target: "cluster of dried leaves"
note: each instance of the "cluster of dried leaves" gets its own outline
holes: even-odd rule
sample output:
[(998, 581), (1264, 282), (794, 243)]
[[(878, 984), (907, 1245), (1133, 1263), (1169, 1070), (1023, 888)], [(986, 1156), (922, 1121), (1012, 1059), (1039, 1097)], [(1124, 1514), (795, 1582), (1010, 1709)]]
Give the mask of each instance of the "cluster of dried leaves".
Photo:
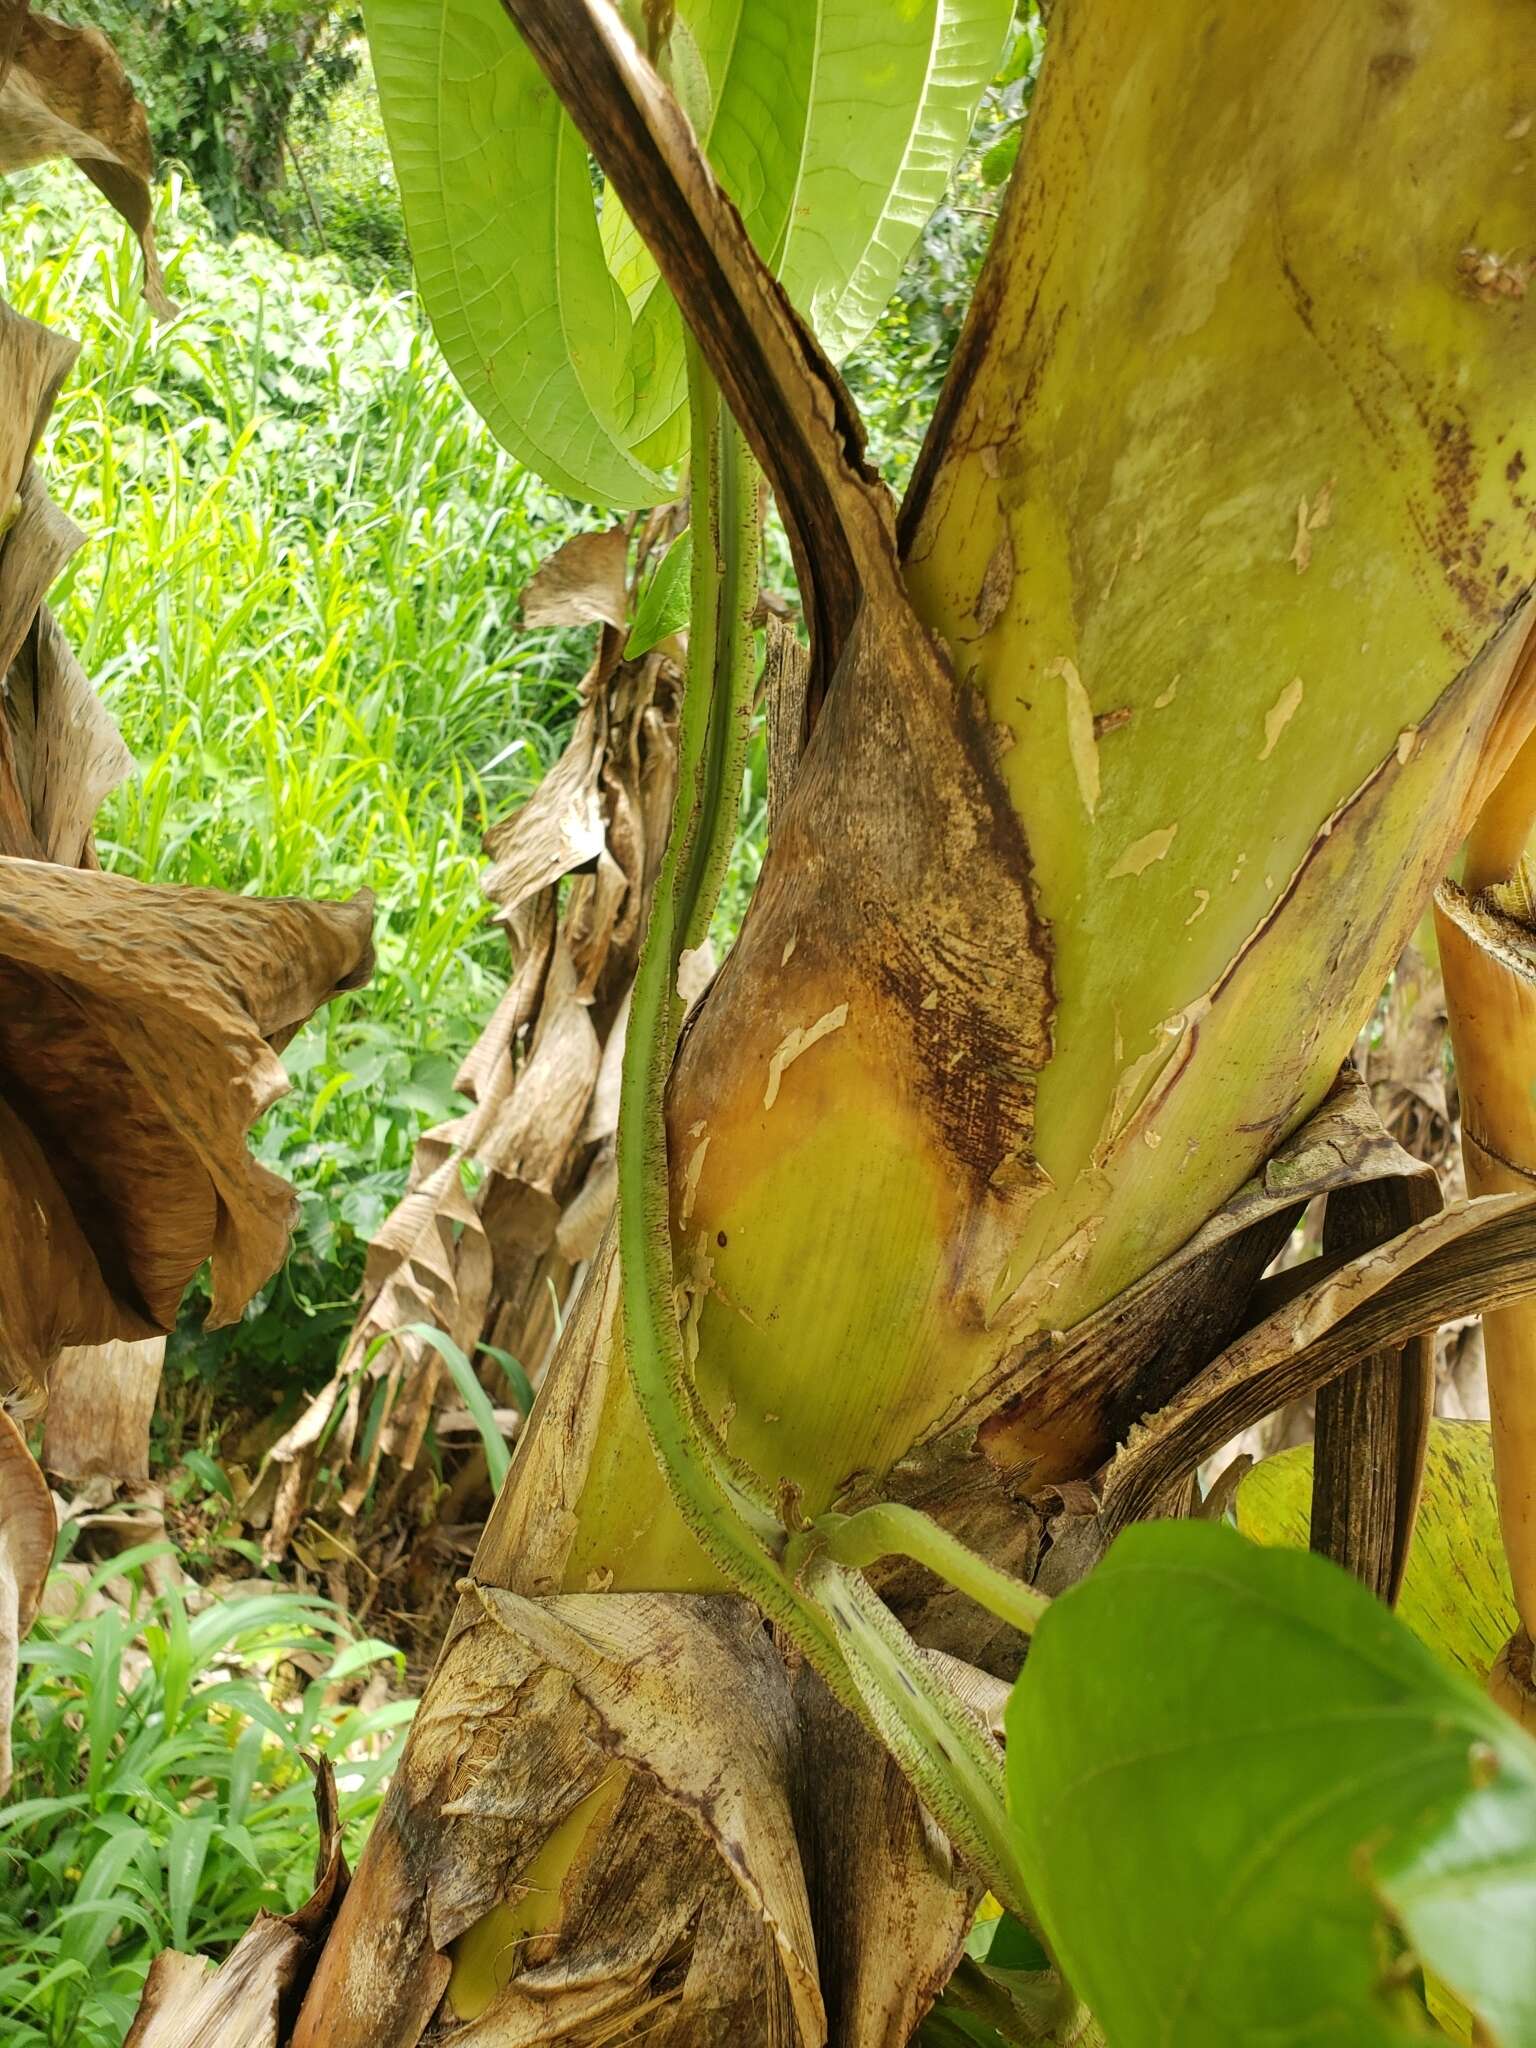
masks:
[[(527, 626), (597, 626), (599, 639), (568, 745), (529, 801), (487, 833), (485, 889), (508, 940), (514, 969), (505, 994), (462, 1067), (456, 1085), (473, 1106), (420, 1139), (407, 1193), (370, 1246), (361, 1311), (332, 1378), (270, 1450), (242, 1510), (276, 1559), (297, 1542), (354, 1608), (372, 1603), (381, 1575), (399, 1567), (398, 1612), (430, 1651), (439, 1638), (456, 1556), (471, 1553), (490, 1495), (484, 1452), (431, 1333), (438, 1332), (477, 1364), (505, 1429), (519, 1422), (497, 1353), (515, 1359), (537, 1386), (567, 1306), (608, 1224), (615, 1189), (614, 1144), (625, 1020), (645, 914), (670, 819), (676, 774), (675, 715), (680, 679), (674, 643), (625, 660), (630, 535), (619, 527), (570, 539), (543, 566), (523, 596)], [(446, 1491), (421, 1453), (430, 1418), (440, 1440), (454, 1447)], [(673, 522), (662, 513), (637, 537), (634, 582)], [(355, 1541), (340, 1542), (324, 1527), (339, 1509)]]

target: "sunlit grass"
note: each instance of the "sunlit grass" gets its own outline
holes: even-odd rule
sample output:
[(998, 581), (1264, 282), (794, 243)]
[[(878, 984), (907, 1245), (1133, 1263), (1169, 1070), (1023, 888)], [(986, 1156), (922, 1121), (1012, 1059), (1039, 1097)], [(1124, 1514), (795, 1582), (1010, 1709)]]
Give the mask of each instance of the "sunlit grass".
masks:
[[(357, 293), (337, 266), (298, 259), (254, 237), (219, 246), (191, 195), (173, 184), (162, 199), (160, 229), (178, 319), (157, 327), (139, 299), (136, 252), (97, 196), (75, 174), (55, 169), (12, 182), (0, 218), (0, 290), (17, 309), (81, 339), (82, 355), (57, 404), (40, 457), (51, 490), (87, 536), (51, 600), (138, 760), (139, 774), (104, 806), (98, 840), (105, 864), (144, 878), (271, 895), (377, 894), (379, 971), (367, 992), (332, 1006), (291, 1049), (297, 1091), (269, 1118), (259, 1150), (302, 1186), (306, 1218), (284, 1308), (343, 1302), (366, 1236), (399, 1190), (418, 1130), (452, 1110), (451, 1073), (500, 991), (506, 953), (479, 893), (480, 831), (531, 788), (560, 747), (583, 663), (580, 645), (517, 625), (517, 596), (539, 557), (579, 520), (498, 449), (461, 399), (408, 299)], [(326, 1321), (281, 1335), (281, 1362), (323, 1367), (334, 1331)], [(239, 1341), (254, 1354), (279, 1343), (259, 1307)]]

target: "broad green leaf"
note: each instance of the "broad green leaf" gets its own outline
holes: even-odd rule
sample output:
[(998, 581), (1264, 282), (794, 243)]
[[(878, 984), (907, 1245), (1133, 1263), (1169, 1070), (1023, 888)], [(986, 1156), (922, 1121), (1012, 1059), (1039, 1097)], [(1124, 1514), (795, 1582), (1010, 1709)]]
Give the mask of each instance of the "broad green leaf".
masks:
[(969, 138), (977, 101), (999, 60), (1013, 17), (1012, 0), (891, 0), (877, 7), (827, 2), (817, 10), (817, 85), (798, 186), (788, 212), (787, 245), (776, 263), (791, 298), (804, 309), (828, 353), (838, 360), (863, 339), (889, 300), (917, 234), (944, 194), (952, 168)]
[(1035, 1903), (1069, 1977), (1117, 2048), (1385, 2047), (1423, 2037), (1423, 2006), (1409, 1988), (1414, 1954), (1477, 2012), (1502, 2048), (1536, 2041), (1536, 1745), (1463, 1676), (1442, 1665), (1349, 1575), (1308, 1554), (1255, 1547), (1226, 1526), (1191, 1522), (1145, 1525), (1123, 1534), (1091, 1577), (1056, 1602), (1040, 1624), (1007, 1714), (1010, 1800)]
[(366, 0), (365, 17), (420, 290), (445, 357), (468, 397), (506, 447), (557, 488), (617, 506), (644, 506), (668, 495), (664, 482), (627, 453), (635, 396), (629, 308), (604, 259), (586, 150), (497, 0)]
[[(1518, 1621), (1499, 1529), (1488, 1425), (1479, 1422), (1435, 1420), (1430, 1427), (1421, 1504), (1397, 1610), (1400, 1618), (1430, 1649), (1483, 1681)], [(1261, 1544), (1307, 1547), (1313, 1464), (1310, 1445), (1263, 1460), (1242, 1481), (1235, 1501), (1238, 1529)]]
[(689, 623), (692, 532), (688, 528), (674, 540), (644, 586), (636, 607), (634, 621), (624, 652), (626, 660), (638, 658)]
[[(678, 312), (615, 194), (596, 195), (585, 148), (496, 0), (366, 0), (365, 14), (421, 292), (443, 351), (469, 397), (505, 446), (558, 488), (621, 508), (655, 502), (669, 494), (662, 474), (682, 457), (686, 430), (684, 333)], [(1012, 20), (1008, 0), (681, 0), (663, 66), (755, 242), (835, 355), (866, 333), (894, 288), (912, 241), (942, 195)], [(644, 18), (632, 4), (623, 9), (638, 33)]]

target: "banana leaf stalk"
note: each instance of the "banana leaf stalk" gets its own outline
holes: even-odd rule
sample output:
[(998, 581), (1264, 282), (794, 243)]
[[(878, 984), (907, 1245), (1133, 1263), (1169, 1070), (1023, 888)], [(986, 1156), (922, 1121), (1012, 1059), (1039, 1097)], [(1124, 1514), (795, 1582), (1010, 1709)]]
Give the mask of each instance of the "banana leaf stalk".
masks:
[[(1462, 880), (1443, 882), (1436, 896), (1436, 927), (1460, 1094), (1463, 1157), (1470, 1194), (1528, 1193), (1536, 1183), (1536, 883), (1527, 848), (1536, 817), (1536, 743), (1528, 743), (1487, 803), (1468, 841)], [(1521, 1622), (1493, 1673), (1492, 1690), (1526, 1724), (1536, 1728), (1536, 1676), (1532, 1664), (1532, 1636), (1536, 1631), (1536, 1307), (1526, 1301), (1483, 1316), (1495, 1474), (1503, 1538)]]

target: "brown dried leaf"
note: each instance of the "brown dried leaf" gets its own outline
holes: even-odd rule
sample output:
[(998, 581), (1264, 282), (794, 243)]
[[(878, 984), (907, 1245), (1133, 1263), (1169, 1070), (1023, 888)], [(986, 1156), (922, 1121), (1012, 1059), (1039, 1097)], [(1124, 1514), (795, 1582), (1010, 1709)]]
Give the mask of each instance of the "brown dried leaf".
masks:
[(119, 1482), (142, 1483), (148, 1480), (149, 1433), (163, 1366), (166, 1338), (158, 1336), (139, 1342), (113, 1342), (98, 1346), (66, 1348), (48, 1373), (48, 1405), (44, 1429), (43, 1462), (48, 1471), (71, 1483), (99, 1477)]
[[(134, 772), (133, 760), (115, 724), (79, 665), (47, 607), (36, 614), (30, 633), (6, 679), (11, 768), (15, 794), (30, 846), (13, 845), (0, 838), (0, 851), (72, 866), (86, 865), (94, 820), (104, 796)], [(6, 739), (0, 730), (0, 761), (5, 761)], [(7, 558), (0, 554), (0, 579)]]
[(575, 627), (599, 622), (621, 631), (627, 623), (628, 599), (626, 580), (628, 542), (624, 527), (614, 527), (600, 533), (579, 533), (564, 543), (543, 562), (524, 590), (522, 603), (523, 623), (528, 627)]
[(526, 804), (487, 831), (483, 847), (491, 863), (482, 883), (503, 921), (537, 892), (597, 858), (606, 840), (598, 786), (602, 757), (602, 726), (599, 700), (592, 698), (584, 705), (565, 750)]
[(348, 1874), (343, 1854), (333, 1769), (328, 1759), (313, 1762), (320, 1837), (314, 1890), (308, 1901), (293, 1914), (277, 1916), (262, 1911), (226, 1960), (216, 1968), (208, 1960), (167, 1949), (154, 1958), (125, 2048), (274, 2048), (280, 2048), (318, 1950), (347, 1890)]
[(0, 87), (4, 86), (19, 43), (30, 0), (0, 0)]
[(1315, 1282), (1240, 1337), (1167, 1404), (1134, 1429), (1105, 1472), (1100, 1490), (1104, 1525), (1109, 1533), (1148, 1512), (1151, 1503), (1219, 1446), (1295, 1396), (1321, 1386), (1374, 1352), (1398, 1345), (1458, 1316), (1529, 1298), (1536, 1290), (1536, 1196), (1488, 1196), (1454, 1204)]
[[(654, 654), (640, 661), (594, 666), (567, 750), (527, 805), (487, 836), (495, 864), (486, 880), (518, 963), (510, 986), (457, 1077), (474, 1109), (420, 1139), (408, 1193), (370, 1249), (362, 1307), (333, 1379), (272, 1448), (242, 1511), (275, 1558), (291, 1539), (310, 1497), (321, 1437), (329, 1429), (327, 1463), (342, 1479), (342, 1510), (358, 1509), (384, 1464), (395, 1466), (397, 1485), (379, 1490), (380, 1512), (389, 1513), (401, 1475), (411, 1470), (435, 1400), (456, 1399), (434, 1348), (408, 1329), (427, 1322), (474, 1358), (481, 1339), (518, 1359), (537, 1387), (569, 1292), (573, 1267), (595, 1253), (612, 1204), (611, 1138), (617, 1114), (618, 1063), (646, 896), (664, 838), (675, 780), (674, 671)], [(460, 1468), (441, 1511), (454, 1520), (487, 1483), (472, 1462)], [(382, 1389), (387, 1418), (360, 1464), (354, 1459), (360, 1422)], [(567, 893), (562, 916), (556, 885), (573, 862), (589, 869)], [(464, 1191), (470, 1166), (480, 1181), (473, 1198)], [(496, 1367), (484, 1367), (496, 1395)]]
[(0, 64), (0, 175), (56, 157), (69, 157), (95, 183), (135, 232), (144, 256), (144, 296), (156, 313), (167, 318), (175, 311), (166, 294), (154, 240), (151, 184), (153, 157), (146, 115), (110, 42), (96, 30), (72, 28), (41, 15), (25, 15), (18, 32), (13, 21), (6, 32), (14, 38), (14, 54), (8, 71)]
[(41, 1471), (29, 1453), (19, 1428), (4, 1410), (0, 1408), (0, 1799), (8, 1792), (12, 1773), (10, 1735), (18, 1670), (19, 1645), (29, 1631), (40, 1609), (57, 1533), (53, 1499)]
[(161, 887), (24, 860), (0, 859), (0, 1236), (0, 1352), (12, 1377), (36, 1382), (58, 1348), (152, 1335), (171, 1328), (185, 1286), (206, 1258), (213, 1262), (213, 1320), (230, 1321), (283, 1258), (294, 1205), (289, 1187), (249, 1157), (244, 1134), (288, 1085), (276, 1052), (322, 1001), (365, 980), (371, 968), (371, 903), (365, 894), (344, 905), (250, 900), (210, 891)]
[(26, 469), (58, 392), (78, 354), (79, 345), (29, 319), (0, 301), (0, 392), (6, 395), (0, 407), (0, 517), (11, 511)]

